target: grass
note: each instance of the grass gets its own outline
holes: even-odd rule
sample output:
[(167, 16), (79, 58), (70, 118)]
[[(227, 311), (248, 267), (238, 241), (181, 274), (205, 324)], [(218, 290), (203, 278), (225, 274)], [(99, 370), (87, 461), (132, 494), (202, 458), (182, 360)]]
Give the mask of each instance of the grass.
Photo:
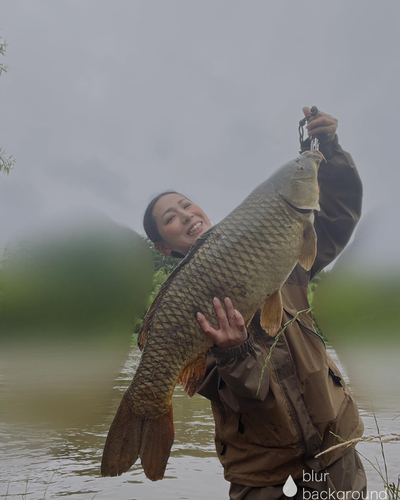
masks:
[[(384, 465), (385, 472), (384, 475), (377, 461), (377, 469), (379, 474), (383, 482), (388, 495), (389, 500), (400, 500), (400, 473), (397, 479), (397, 485), (395, 482), (389, 483), (389, 479), (388, 470), (384, 448), (384, 442), (380, 437), (379, 442), (380, 440), (381, 452), (382, 456)], [(375, 411), (373, 411), (374, 418), (376, 427), (379, 435), (380, 431), (378, 421), (376, 417)]]
[(310, 312), (313, 308), (309, 308), (304, 310), (298, 311), (296, 315), (291, 319), (285, 323), (281, 330), (276, 334), (275, 339), (271, 347), (265, 360), (265, 362), (260, 375), (258, 386), (256, 394), (258, 395), (259, 391), (260, 391), (262, 379), (273, 351), (281, 335), (291, 323), (295, 322), (300, 314)]
[[(380, 433), (378, 422), (376, 418), (375, 412), (373, 412), (378, 434), (374, 436), (364, 437), (354, 439), (347, 441), (340, 436), (330, 431), (341, 443), (330, 448), (316, 455), (316, 458), (334, 449), (341, 447), (352, 447), (364, 460), (370, 464), (380, 477), (383, 483), (387, 496), (387, 500), (400, 500), (400, 473), (397, 478), (397, 484), (395, 481), (390, 482), (385, 452), (384, 448), (384, 444), (391, 442), (400, 442), (400, 434), (392, 434), (388, 436), (385, 436)], [(360, 442), (369, 442), (378, 440), (381, 448), (381, 453), (384, 465), (384, 469), (383, 471), (377, 459), (375, 464), (355, 448), (355, 445)]]
[[(50, 484), (51, 484), (56, 474), (60, 469), (56, 469), (53, 473), (50, 479), (47, 483), (47, 485), (44, 491), (43, 496), (38, 500), (46, 500), (46, 498)], [(25, 490), (23, 494), (21, 494), (21, 496), (22, 500), (27, 500), (28, 496), (27, 498), (29, 487), (29, 479), (28, 477), (25, 481)], [(8, 482), (7, 490), (5, 494), (5, 500), (9, 497), (10, 491), (9, 492), (10, 488), (11, 481)], [(91, 499), (91, 500), (95, 500), (94, 499), (97, 494), (96, 492)]]

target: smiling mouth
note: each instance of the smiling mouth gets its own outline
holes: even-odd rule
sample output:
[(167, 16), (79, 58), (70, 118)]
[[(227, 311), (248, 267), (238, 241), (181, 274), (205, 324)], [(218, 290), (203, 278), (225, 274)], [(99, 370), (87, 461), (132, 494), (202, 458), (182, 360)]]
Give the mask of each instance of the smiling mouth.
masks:
[(199, 222), (195, 224), (191, 227), (187, 233), (189, 236), (195, 233), (201, 226), (202, 228), (203, 223), (204, 222), (200, 221)]

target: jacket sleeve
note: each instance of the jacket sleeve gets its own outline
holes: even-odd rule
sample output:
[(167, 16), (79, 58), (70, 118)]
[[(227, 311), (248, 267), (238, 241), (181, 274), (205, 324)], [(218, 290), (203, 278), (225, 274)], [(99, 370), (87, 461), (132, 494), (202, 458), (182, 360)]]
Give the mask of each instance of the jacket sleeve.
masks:
[(238, 412), (249, 411), (266, 399), (269, 387), (269, 381), (268, 370), (264, 370), (265, 357), (261, 349), (250, 334), (247, 341), (237, 346), (223, 349), (215, 347), (210, 349), (207, 356), (207, 370), (205, 378), (198, 391), (202, 395), (214, 402), (222, 405), (228, 409)]
[[(350, 154), (344, 151), (339, 144), (337, 134), (331, 142), (320, 144), (320, 150), (327, 161), (320, 164), (318, 177), (320, 186), (320, 205), (321, 209), (316, 215), (314, 226), (317, 234), (317, 256), (311, 271), (310, 279), (335, 259), (341, 252), (348, 242), (361, 216), (362, 196), (362, 183), (352, 158)], [(303, 151), (309, 147), (309, 139), (302, 144)]]

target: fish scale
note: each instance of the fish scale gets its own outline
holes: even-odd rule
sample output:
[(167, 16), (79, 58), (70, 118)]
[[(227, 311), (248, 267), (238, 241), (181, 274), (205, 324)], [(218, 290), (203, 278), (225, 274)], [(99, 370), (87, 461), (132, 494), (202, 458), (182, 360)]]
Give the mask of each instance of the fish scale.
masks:
[(245, 324), (249, 325), (256, 311), (261, 307), (261, 326), (271, 335), (276, 334), (280, 326), (282, 311), (280, 289), (298, 261), (305, 269), (310, 269), (316, 253), (316, 238), (313, 226), (313, 209), (319, 209), (317, 173), (322, 156), (319, 152), (308, 152), (282, 167), (265, 182), (258, 187), (225, 219), (198, 238), (186, 257), (164, 283), (144, 319), (138, 342), (143, 351), (140, 363), (131, 384), (124, 395), (109, 432), (103, 454), (102, 475), (118, 475), (127, 470), (140, 457), (146, 476), (155, 481), (163, 477), (173, 440), (172, 396), (175, 385), (180, 381), (190, 395), (194, 394), (205, 373), (205, 356), (212, 342), (201, 329), (196, 319), (196, 312), (201, 311), (216, 330), (220, 327), (212, 304), (213, 297), (224, 299), (227, 295), (243, 316)]

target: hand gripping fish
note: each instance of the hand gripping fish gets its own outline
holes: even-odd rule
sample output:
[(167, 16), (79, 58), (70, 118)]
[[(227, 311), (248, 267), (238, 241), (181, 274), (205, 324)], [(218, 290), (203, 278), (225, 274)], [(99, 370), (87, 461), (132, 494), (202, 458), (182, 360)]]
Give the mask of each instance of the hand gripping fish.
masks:
[(143, 351), (139, 365), (132, 382), (123, 397), (109, 431), (104, 450), (101, 468), (102, 476), (115, 476), (127, 471), (139, 456), (146, 476), (153, 481), (163, 478), (174, 437), (172, 397), (176, 384), (181, 383), (189, 395), (194, 395), (206, 371), (206, 354), (212, 343), (199, 326), (196, 317), (197, 311), (202, 311), (215, 329), (219, 328), (212, 302), (213, 296), (222, 299), (228, 296), (243, 316), (246, 326), (250, 323), (257, 310), (261, 307), (261, 326), (272, 337), (280, 330), (282, 315), (281, 288), (298, 262), (309, 271), (316, 257), (316, 235), (313, 224), (314, 218), (313, 210), (319, 210), (318, 168), (323, 156), (319, 151), (307, 151), (275, 172), (270, 178), (255, 189), (242, 203), (217, 225), (201, 235), (191, 248), (187, 256), (164, 283), (145, 317), (137, 343)]

